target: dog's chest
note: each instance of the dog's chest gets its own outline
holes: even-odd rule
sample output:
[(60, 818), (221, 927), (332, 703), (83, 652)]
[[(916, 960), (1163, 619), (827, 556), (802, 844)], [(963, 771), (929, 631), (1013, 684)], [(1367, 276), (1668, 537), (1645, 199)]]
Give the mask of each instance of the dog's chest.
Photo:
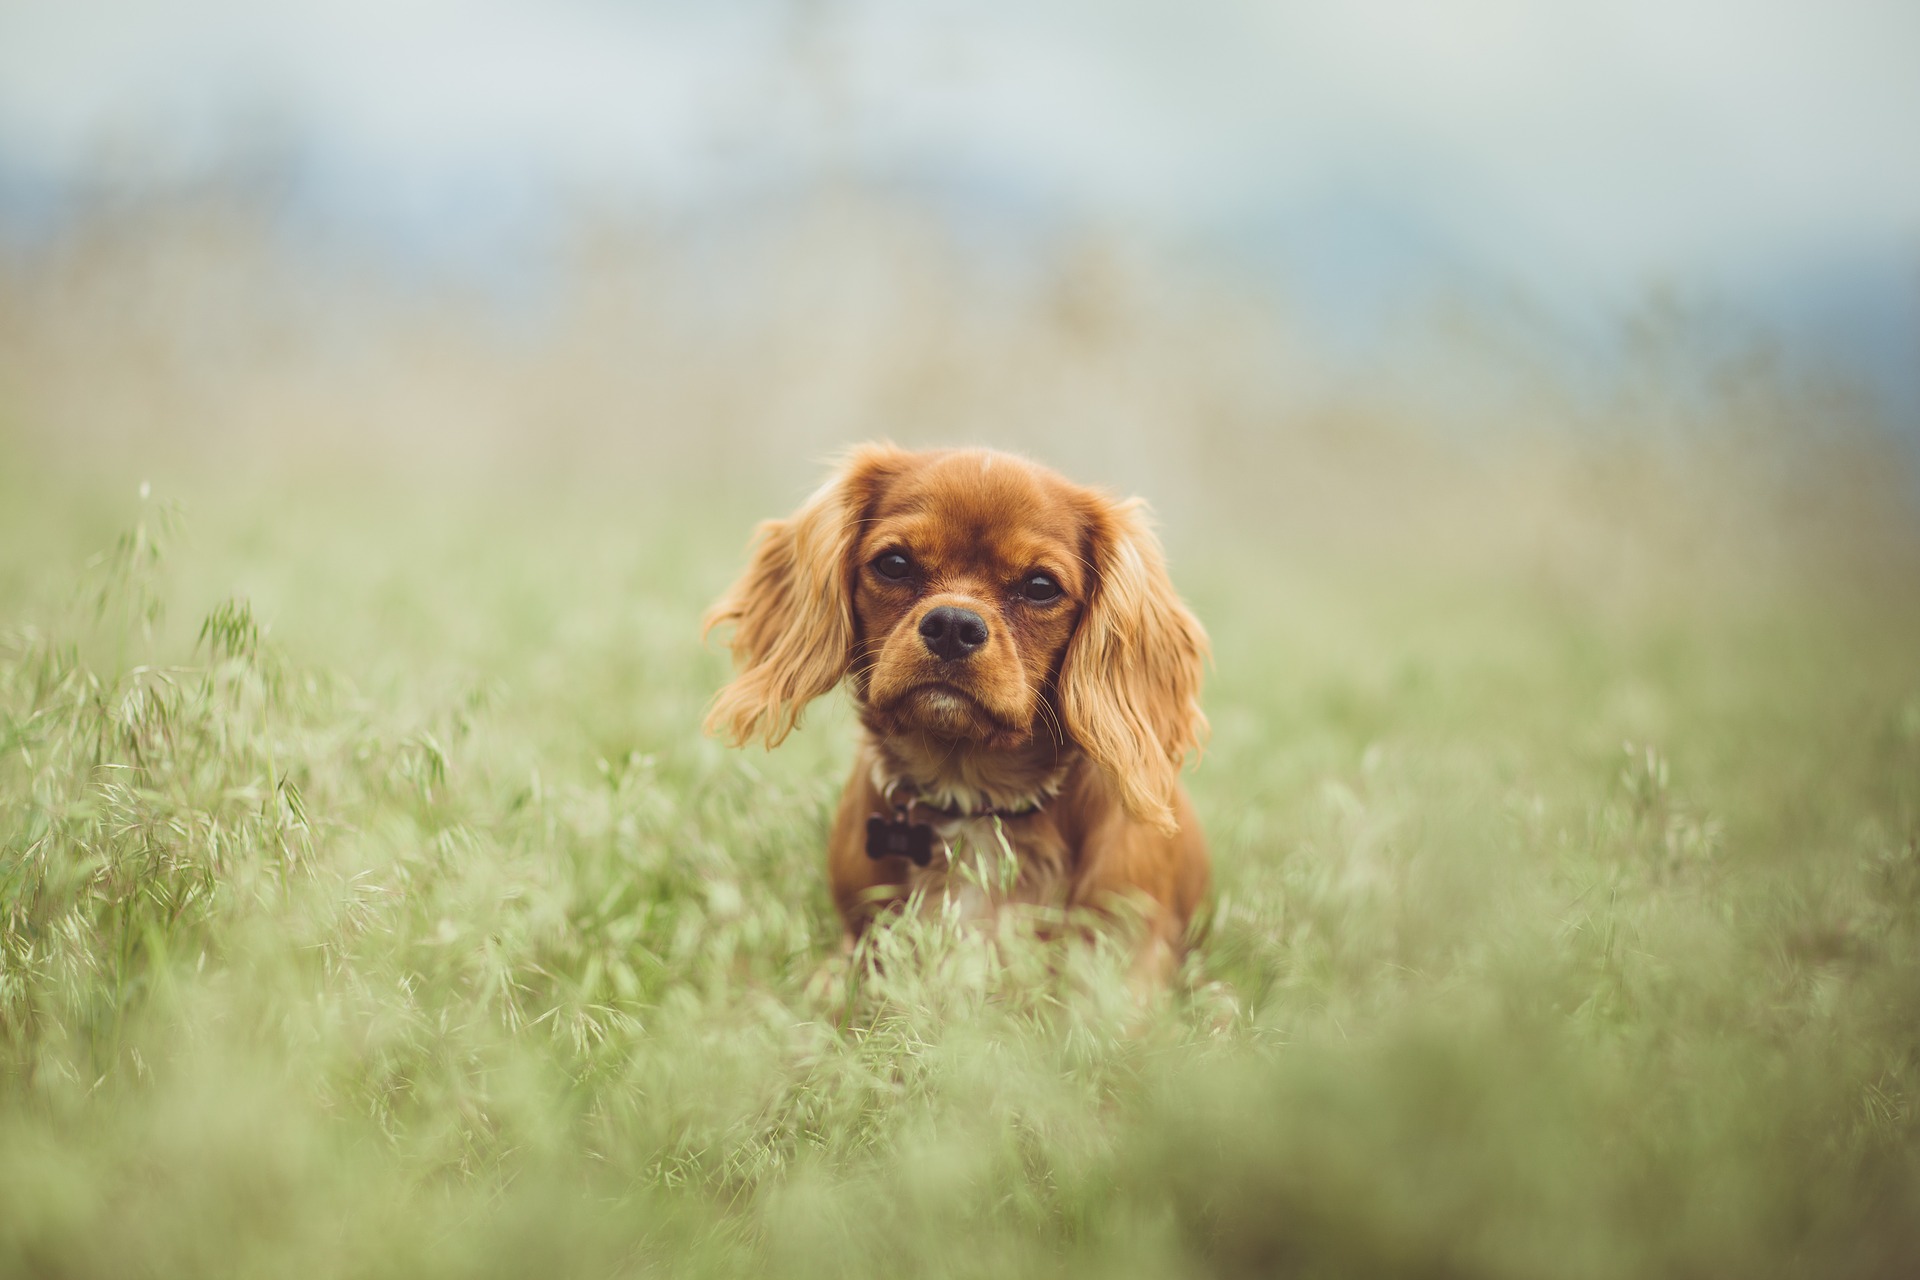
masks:
[(989, 816), (952, 819), (934, 823), (932, 857), (928, 867), (912, 867), (908, 887), (919, 896), (926, 910), (957, 913), (962, 919), (989, 922), (1003, 909), (1016, 906), (1063, 908), (1067, 905), (1071, 886), (1070, 852), (1052, 823), (1039, 815), (1011, 818)]

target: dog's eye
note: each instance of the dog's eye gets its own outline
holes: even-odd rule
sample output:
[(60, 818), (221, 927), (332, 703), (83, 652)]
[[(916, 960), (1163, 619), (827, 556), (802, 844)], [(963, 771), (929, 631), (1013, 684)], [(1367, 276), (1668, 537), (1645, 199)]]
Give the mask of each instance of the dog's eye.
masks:
[(1020, 585), (1020, 592), (1027, 600), (1039, 603), (1048, 602), (1058, 598), (1062, 593), (1062, 589), (1052, 577), (1044, 573), (1035, 573), (1028, 576)]
[(883, 578), (894, 581), (902, 581), (912, 574), (912, 563), (905, 555), (898, 552), (890, 552), (882, 555), (872, 562), (872, 568)]

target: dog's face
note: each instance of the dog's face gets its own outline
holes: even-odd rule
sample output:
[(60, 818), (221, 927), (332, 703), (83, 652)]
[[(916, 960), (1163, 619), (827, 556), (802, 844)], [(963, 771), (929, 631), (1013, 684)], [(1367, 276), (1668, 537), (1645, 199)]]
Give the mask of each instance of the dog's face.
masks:
[(739, 741), (760, 735), (773, 746), (791, 729), (804, 705), (848, 676), (866, 726), (882, 736), (910, 734), (992, 750), (1021, 748), (1040, 738), (1079, 746), (1108, 773), (1130, 813), (1165, 829), (1173, 822), (1169, 802), (1180, 761), (1205, 731), (1197, 701), (1206, 637), (1171, 588), (1158, 545), (1133, 504), (1114, 501), (1023, 459), (983, 450), (916, 453), (869, 445), (851, 454), (834, 478), (789, 519), (763, 523), (748, 571), (710, 611), (706, 624), (737, 623), (732, 645), (741, 672), (717, 697), (708, 725)]
[(940, 455), (894, 474), (875, 493), (852, 546), (853, 690), (868, 725), (884, 735), (916, 731), (938, 738), (1017, 748), (1058, 723), (1054, 679), (1078, 622), (1089, 583), (1082, 560), (1088, 532), (1077, 494), (1054, 476), (995, 453)]

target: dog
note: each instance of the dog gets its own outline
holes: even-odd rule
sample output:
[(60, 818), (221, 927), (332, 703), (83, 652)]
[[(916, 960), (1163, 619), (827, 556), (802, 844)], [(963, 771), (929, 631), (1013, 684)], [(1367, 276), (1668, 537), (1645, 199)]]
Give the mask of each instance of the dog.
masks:
[[(704, 616), (703, 635), (729, 623), (736, 676), (716, 694), (705, 728), (736, 746), (758, 739), (772, 749), (795, 727), (808, 702), (847, 682), (863, 737), (831, 830), (826, 861), (831, 894), (851, 944), (884, 912), (914, 900), (985, 920), (1014, 905), (1126, 922), (1136, 930), (1135, 981), (1157, 988), (1173, 973), (1209, 884), (1208, 848), (1178, 772), (1208, 731), (1198, 699), (1209, 648), (1206, 633), (1175, 592), (1141, 502), (1116, 500), (1018, 456), (979, 448), (915, 452), (876, 443), (855, 448), (793, 516), (759, 524), (744, 573)], [(969, 852), (1011, 854), (994, 875), (964, 871)]]

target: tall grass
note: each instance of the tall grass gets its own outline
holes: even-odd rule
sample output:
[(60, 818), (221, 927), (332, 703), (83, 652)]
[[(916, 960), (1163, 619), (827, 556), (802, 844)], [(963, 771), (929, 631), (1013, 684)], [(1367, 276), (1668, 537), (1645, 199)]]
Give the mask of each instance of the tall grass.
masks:
[[(1169, 462), (1163, 499), (1178, 580), (1215, 636), (1211, 750), (1190, 781), (1217, 855), (1212, 925), (1175, 994), (1146, 1010), (1127, 997), (1121, 956), (976, 937), (932, 918), (894, 924), (866, 964), (843, 957), (819, 863), (852, 732), (832, 702), (776, 755), (724, 752), (695, 729), (723, 665), (696, 645), (698, 611), (730, 575), (748, 526), (813, 483), (776, 441), (724, 491), (690, 448), (620, 480), (422, 473), (378, 450), (349, 485), (291, 436), (250, 455), (215, 423), (116, 418), (57, 360), (10, 363), (0, 576), (0, 1271), (26, 1275), (911, 1274), (1613, 1276), (1899, 1276), (1920, 1260), (1920, 634), (1911, 508), (1864, 436), (1807, 444), (1743, 424), (1753, 403), (1792, 426), (1830, 402), (1763, 376), (1657, 437), (1428, 435), (1404, 401), (1282, 412), (1256, 379), (1204, 355), (1253, 338), (1223, 311), (1203, 340), (1156, 349), (1141, 314), (1076, 272), (1075, 306), (1017, 310), (1064, 425), (1028, 442), (1079, 475), (1128, 465), (1102, 453), (1103, 370), (1204, 425), (1201, 444), (1163, 449), (1145, 424), (1124, 446)], [(303, 407), (328, 358), (303, 343), (220, 406)], [(1012, 401), (971, 338), (944, 355), (954, 405)], [(720, 394), (698, 368), (651, 392), (653, 412)], [(115, 377), (86, 344), (137, 342), (92, 330), (60, 350), (92, 376)], [(484, 380), (492, 346), (447, 344), (449, 367)], [(433, 371), (414, 405), (459, 439)], [(506, 370), (581, 368), (575, 341)], [(936, 360), (880, 355), (884, 385)], [(583, 372), (571, 396), (625, 385)], [(778, 331), (798, 351), (833, 335)], [(74, 453), (116, 438), (120, 458)]]

